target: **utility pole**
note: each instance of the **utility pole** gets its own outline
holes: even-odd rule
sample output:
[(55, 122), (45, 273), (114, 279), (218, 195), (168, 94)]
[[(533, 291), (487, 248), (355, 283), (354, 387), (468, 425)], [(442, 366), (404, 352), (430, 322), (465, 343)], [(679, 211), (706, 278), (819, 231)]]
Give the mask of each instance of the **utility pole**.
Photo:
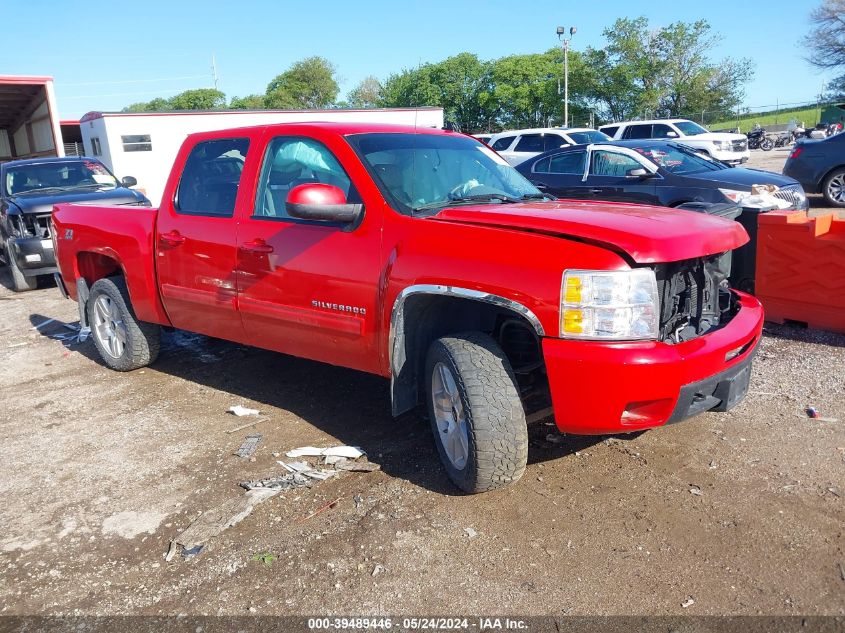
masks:
[(568, 58), (569, 42), (578, 29), (574, 26), (569, 28), (569, 38), (565, 37), (566, 31), (564, 27), (558, 26), (556, 30), (557, 34), (563, 45), (564, 59), (564, 127), (568, 127), (569, 122), (568, 111)]
[(211, 68), (212, 72), (213, 86), (216, 91), (218, 88), (218, 77), (217, 73), (216, 62), (214, 52), (212, 55), (212, 61)]

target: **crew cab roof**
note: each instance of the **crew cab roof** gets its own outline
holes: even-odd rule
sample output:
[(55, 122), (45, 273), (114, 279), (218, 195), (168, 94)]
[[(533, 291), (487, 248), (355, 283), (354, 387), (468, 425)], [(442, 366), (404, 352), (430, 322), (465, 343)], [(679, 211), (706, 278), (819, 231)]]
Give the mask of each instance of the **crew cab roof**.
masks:
[(292, 122), (268, 124), (212, 131), (198, 132), (189, 135), (187, 138), (208, 137), (212, 138), (229, 135), (234, 131), (249, 132), (266, 130), (284, 132), (299, 129), (305, 131), (311, 129), (317, 129), (334, 132), (339, 135), (382, 133), (426, 134), (441, 135), (468, 136), (453, 131), (427, 127), (419, 127), (407, 125), (359, 122), (336, 122), (315, 121), (311, 122)]

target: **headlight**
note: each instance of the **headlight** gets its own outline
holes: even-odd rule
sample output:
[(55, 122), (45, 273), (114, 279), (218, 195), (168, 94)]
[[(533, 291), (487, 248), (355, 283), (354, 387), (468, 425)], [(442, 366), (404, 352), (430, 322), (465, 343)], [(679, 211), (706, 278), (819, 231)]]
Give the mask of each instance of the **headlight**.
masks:
[(776, 197), (774, 194), (780, 189), (774, 185), (755, 185), (751, 186), (751, 191), (744, 191), (728, 189), (718, 189), (730, 201), (740, 206), (750, 208), (772, 208), (785, 209), (791, 207), (792, 203), (782, 198)]
[(656, 339), (658, 334), (659, 303), (655, 274), (652, 269), (643, 268), (623, 271), (566, 270), (563, 277), (560, 305), (560, 336), (567, 338), (614, 340), (631, 340)]
[(732, 147), (729, 141), (714, 140), (713, 144), (717, 150), (728, 150)]

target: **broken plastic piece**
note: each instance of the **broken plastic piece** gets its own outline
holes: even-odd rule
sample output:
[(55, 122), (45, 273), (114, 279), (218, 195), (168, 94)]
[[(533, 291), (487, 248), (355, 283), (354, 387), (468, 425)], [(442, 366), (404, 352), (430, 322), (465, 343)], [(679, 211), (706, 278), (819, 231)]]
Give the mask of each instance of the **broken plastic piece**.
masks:
[(259, 415), (259, 410), (255, 409), (247, 408), (240, 405), (236, 405), (229, 408), (228, 411), (239, 417), (251, 415)]
[(260, 442), (263, 436), (259, 433), (255, 433), (247, 436), (242, 444), (234, 455), (244, 458), (250, 457), (255, 453)]

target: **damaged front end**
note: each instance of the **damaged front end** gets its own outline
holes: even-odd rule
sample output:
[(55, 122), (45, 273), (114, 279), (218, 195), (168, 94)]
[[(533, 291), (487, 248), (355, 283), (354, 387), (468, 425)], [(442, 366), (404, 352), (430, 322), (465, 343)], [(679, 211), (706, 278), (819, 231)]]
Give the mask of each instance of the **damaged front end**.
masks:
[(658, 293), (660, 301), (659, 340), (668, 343), (679, 343), (693, 339), (726, 325), (736, 314), (739, 308), (736, 295), (730, 291), (728, 279), (731, 271), (731, 252), (717, 255), (655, 265)]

